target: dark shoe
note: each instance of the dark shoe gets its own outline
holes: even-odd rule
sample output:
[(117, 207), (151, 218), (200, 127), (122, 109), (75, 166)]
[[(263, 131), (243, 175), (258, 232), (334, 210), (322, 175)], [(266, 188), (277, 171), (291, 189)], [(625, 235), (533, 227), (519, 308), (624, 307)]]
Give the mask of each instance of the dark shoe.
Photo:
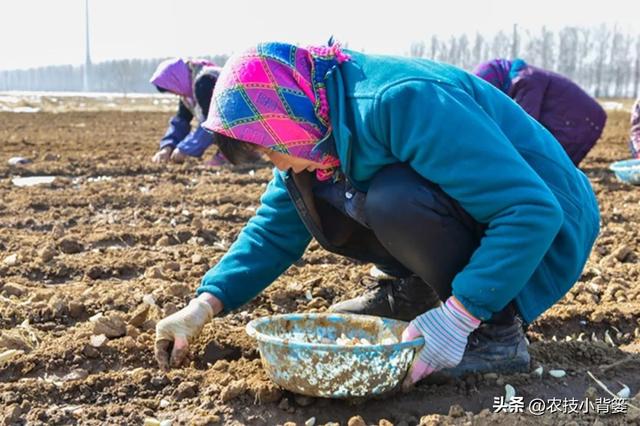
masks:
[(437, 374), (452, 377), (459, 377), (472, 373), (486, 373), (490, 372), (506, 374), (529, 371), (530, 357), (528, 350), (528, 344), (523, 330), (521, 321), (518, 317), (514, 317), (514, 321), (507, 325), (484, 323), (470, 335), (462, 360), (458, 366), (448, 369), (442, 370)]
[(330, 312), (355, 314), (370, 315), (408, 321), (412, 320), (417, 316), (437, 306), (441, 303), (436, 293), (418, 277), (412, 276), (407, 278), (396, 278), (392, 279), (384, 278), (373, 281), (365, 293), (361, 296), (332, 305), (329, 309)]

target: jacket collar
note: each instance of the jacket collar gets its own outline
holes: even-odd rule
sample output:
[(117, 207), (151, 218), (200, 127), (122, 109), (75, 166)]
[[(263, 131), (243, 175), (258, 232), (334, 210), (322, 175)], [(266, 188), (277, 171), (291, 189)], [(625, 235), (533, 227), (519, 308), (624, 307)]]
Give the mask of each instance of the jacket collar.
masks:
[(351, 157), (352, 135), (347, 125), (346, 115), (345, 100), (346, 99), (341, 67), (337, 66), (332, 69), (328, 74), (326, 84), (330, 116), (332, 127), (332, 131), (329, 137), (333, 137), (342, 172), (348, 177), (350, 176), (351, 166)]

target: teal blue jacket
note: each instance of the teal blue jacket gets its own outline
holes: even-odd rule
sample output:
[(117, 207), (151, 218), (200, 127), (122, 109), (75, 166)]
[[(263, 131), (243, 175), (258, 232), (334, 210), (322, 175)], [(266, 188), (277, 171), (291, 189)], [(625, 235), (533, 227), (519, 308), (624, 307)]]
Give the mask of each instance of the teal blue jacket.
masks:
[[(576, 168), (554, 137), (507, 96), (486, 82), (455, 67), (426, 60), (350, 53), (353, 59), (335, 68), (327, 77), (326, 83), (334, 138), (342, 170), (356, 188), (366, 191), (373, 176), (385, 166), (399, 162), (407, 163), (423, 177), (437, 184), (479, 222), (487, 224), (486, 232), (467, 266), (453, 278), (453, 293), (474, 316), (486, 320), (514, 299), (525, 321), (530, 322), (561, 298), (579, 278), (599, 229), (599, 215), (596, 199), (586, 176)], [(303, 255), (311, 237), (301, 220), (285, 187), (283, 174), (276, 170), (261, 200), (261, 206), (220, 262), (205, 275), (198, 292), (210, 292), (222, 301), (226, 310), (235, 309), (253, 298)]]

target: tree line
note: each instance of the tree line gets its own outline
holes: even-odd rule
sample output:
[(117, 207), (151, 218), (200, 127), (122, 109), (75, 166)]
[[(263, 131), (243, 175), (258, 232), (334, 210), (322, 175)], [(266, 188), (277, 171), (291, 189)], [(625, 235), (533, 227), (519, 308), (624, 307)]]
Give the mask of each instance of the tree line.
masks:
[[(156, 58), (154, 59), (134, 59), (114, 60), (91, 64), (89, 68), (88, 90), (94, 92), (139, 93), (151, 93), (156, 92), (155, 88), (149, 83), (149, 79), (157, 66), (164, 58)], [(84, 66), (57, 65), (21, 70), (0, 71), (0, 91), (9, 90), (42, 91), (83, 91), (83, 84)], [(202, 56), (219, 65), (223, 65), (227, 61), (228, 55)]]
[(470, 71), (477, 63), (496, 58), (511, 58), (520, 57), (530, 64), (565, 75), (596, 97), (638, 97), (640, 93), (640, 34), (628, 34), (616, 25), (607, 25), (603, 24), (595, 27), (566, 27), (556, 32), (545, 27), (535, 30), (521, 29), (515, 24), (510, 32), (501, 31), (490, 37), (479, 34), (472, 36), (464, 34), (443, 39), (435, 35), (425, 40), (412, 43), (409, 54), (415, 57), (424, 57), (450, 63)]
[[(594, 27), (566, 27), (556, 31), (544, 27), (536, 29), (524, 29), (514, 25), (511, 31), (500, 31), (492, 35), (464, 34), (444, 38), (434, 35), (423, 40), (412, 43), (408, 52), (410, 56), (428, 58), (449, 63), (470, 71), (478, 63), (495, 58), (510, 58), (519, 57), (533, 65), (558, 72), (572, 79), (595, 97), (638, 97), (640, 93), (640, 34), (630, 34), (618, 26), (602, 24)], [(94, 64), (89, 67), (89, 90), (103, 92), (154, 92), (154, 88), (147, 82), (161, 59), (127, 59), (108, 61)], [(51, 66), (22, 70), (0, 71), (0, 90), (82, 91), (84, 66)], [(226, 62), (227, 55), (207, 57), (221, 66)]]

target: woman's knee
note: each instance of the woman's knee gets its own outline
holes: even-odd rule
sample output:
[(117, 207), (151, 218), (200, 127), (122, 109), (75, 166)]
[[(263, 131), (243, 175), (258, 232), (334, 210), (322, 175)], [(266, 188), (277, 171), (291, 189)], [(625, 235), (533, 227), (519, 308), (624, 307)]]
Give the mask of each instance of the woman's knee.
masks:
[(386, 229), (399, 226), (406, 228), (411, 222), (411, 217), (415, 215), (419, 209), (422, 213), (425, 209), (437, 211), (442, 209), (438, 206), (435, 194), (431, 193), (430, 188), (426, 185), (427, 181), (406, 165), (398, 164), (396, 165), (388, 166), (376, 174), (372, 180), (365, 201), (365, 212), (368, 222), (374, 230), (382, 226)]
[(459, 218), (456, 208), (457, 204), (436, 185), (428, 181), (410, 169), (406, 170), (399, 167), (385, 168), (373, 180), (366, 198), (365, 207), (367, 221), (378, 239), (395, 259), (434, 288), (443, 297), (450, 292), (452, 278), (463, 268), (478, 245), (478, 240), (473, 232)]
[(395, 165), (391, 166), (387, 166), (375, 175), (370, 184), (365, 203), (365, 213), (367, 216), (367, 220), (374, 228), (376, 223), (382, 223), (386, 225), (391, 225), (396, 221), (401, 220), (401, 212), (406, 211), (412, 201), (413, 195), (417, 189), (417, 185), (412, 185), (412, 182), (415, 178), (411, 175), (410, 170), (406, 170), (400, 165)]

